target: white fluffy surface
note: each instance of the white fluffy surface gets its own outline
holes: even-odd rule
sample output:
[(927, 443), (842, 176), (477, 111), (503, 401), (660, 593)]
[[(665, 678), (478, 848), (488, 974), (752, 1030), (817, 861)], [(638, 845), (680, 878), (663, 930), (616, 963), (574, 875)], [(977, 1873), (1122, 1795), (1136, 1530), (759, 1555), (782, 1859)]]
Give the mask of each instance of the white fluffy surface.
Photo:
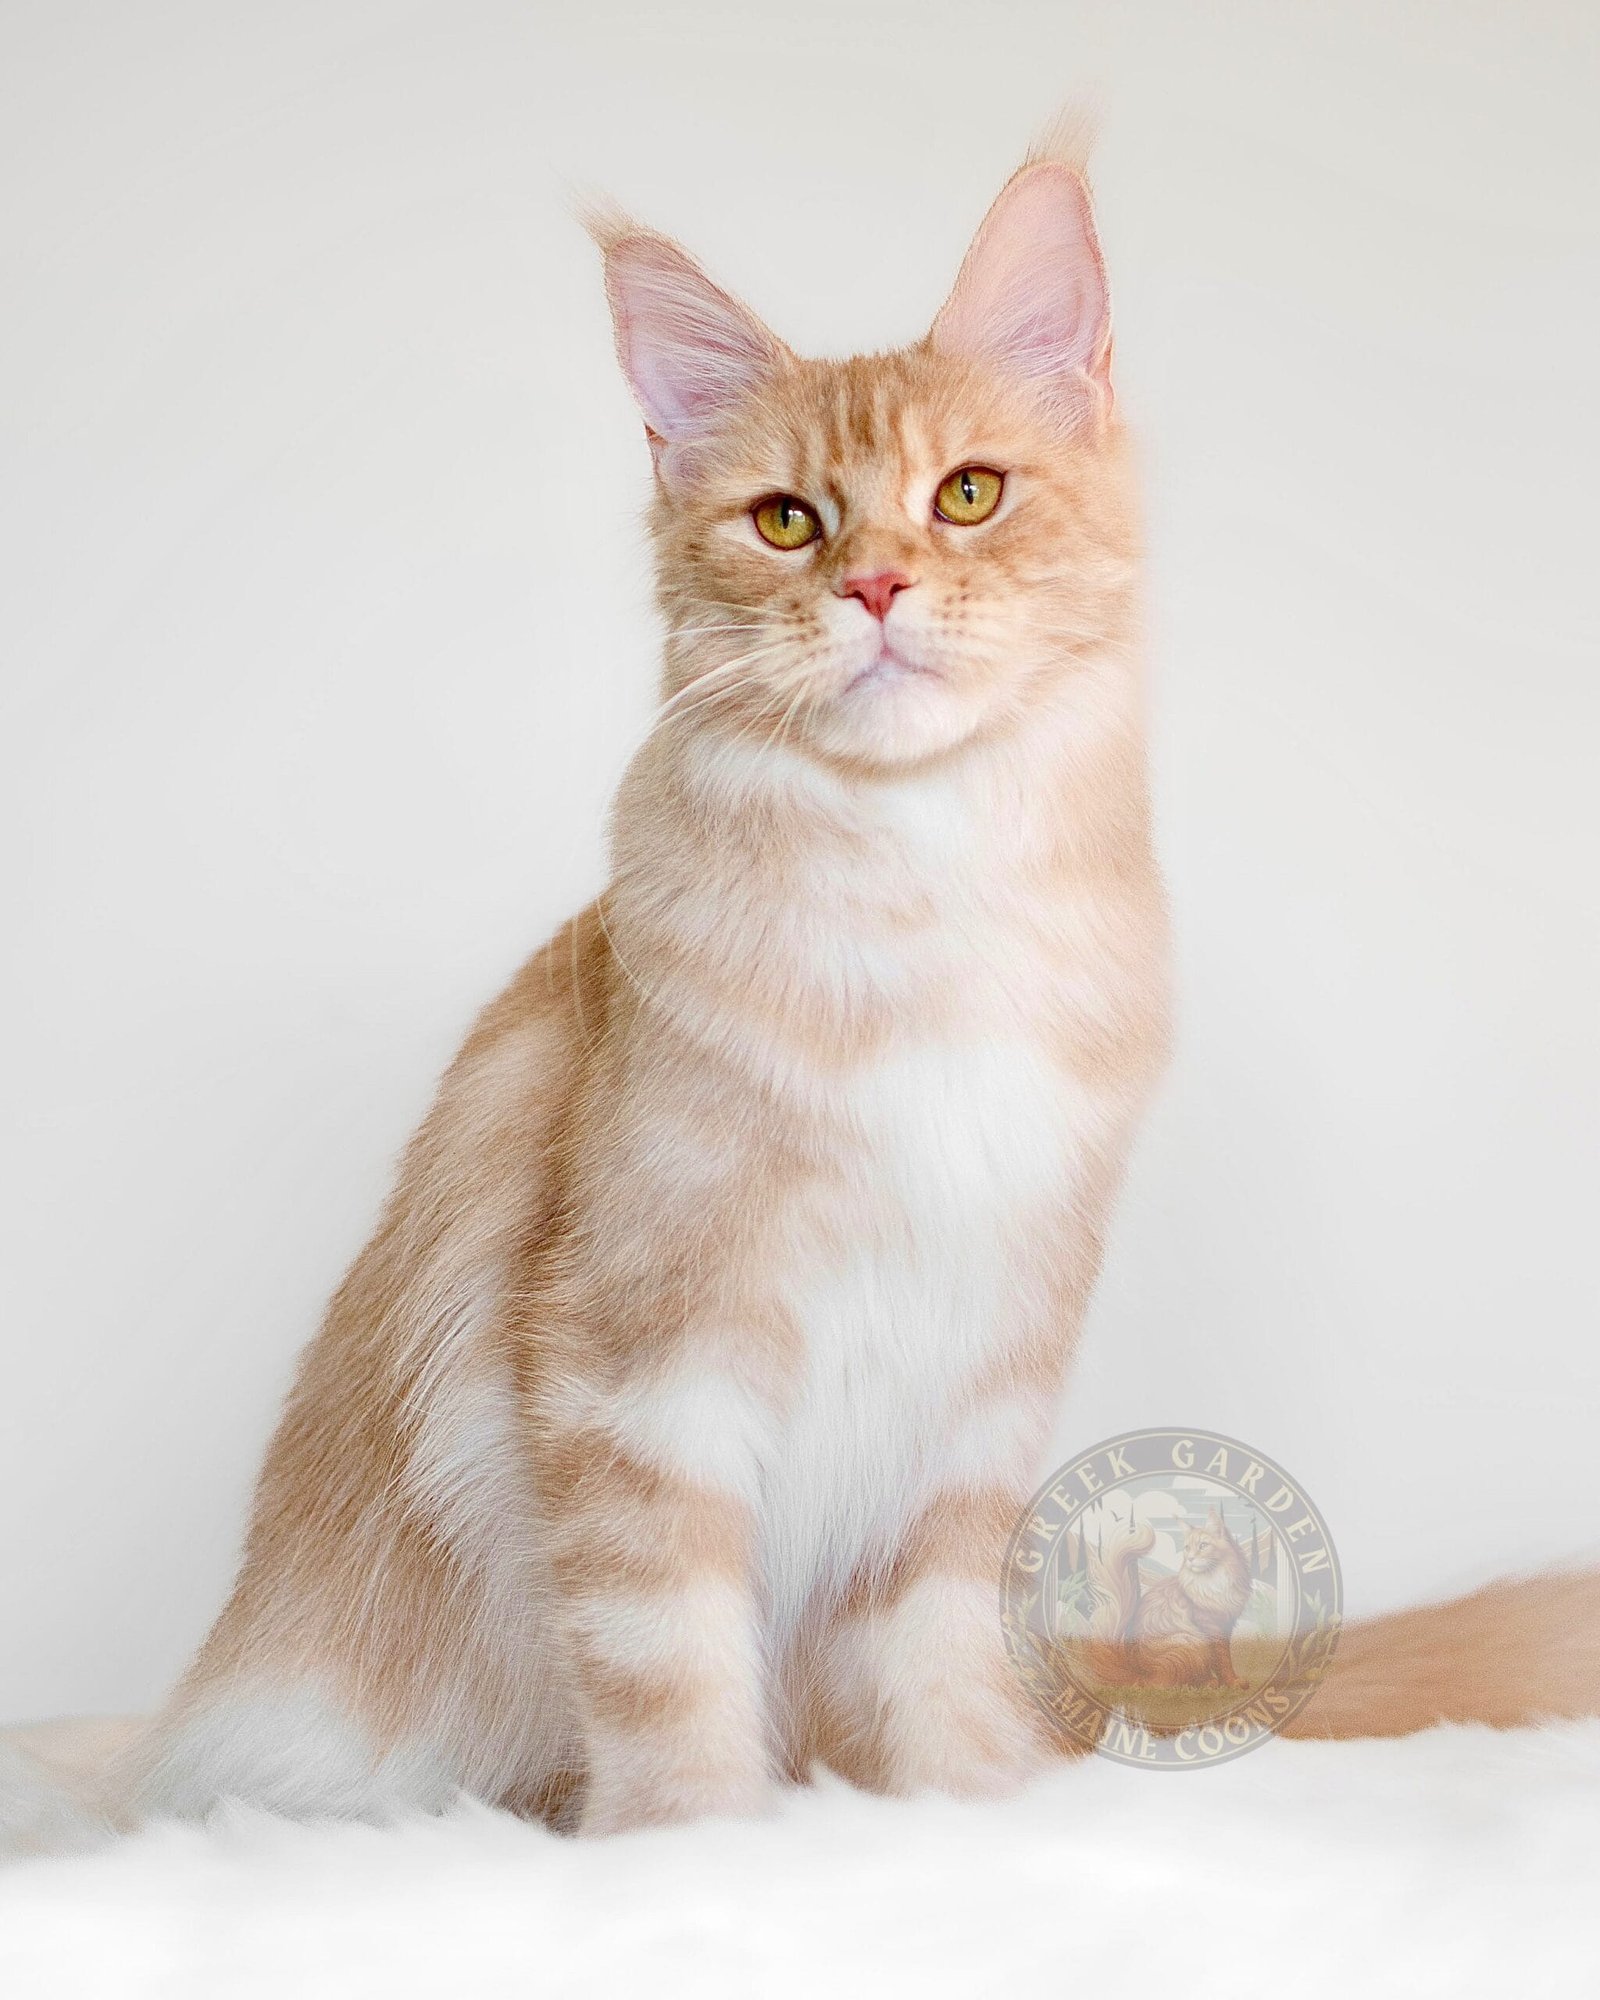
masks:
[(112, 1996), (339, 1996), (633, 1996), (899, 1996), (980, 2000), (980, 1996), (1171, 1996), (1171, 2000), (1403, 1996), (1592, 1996), (1600, 1992), (1600, 1723), (1513, 1734), (1451, 1728), (1399, 1743), (1274, 1744), (1224, 1767), (1180, 1774), (1135, 1771), (1092, 1758), (999, 1805), (883, 1801), (831, 1784), (790, 1796), (774, 1819), (575, 1843), (475, 1805), (382, 1829), (340, 1824), (294, 1825), (240, 1810), (200, 1827), (163, 1824), (86, 1855), (15, 1863), (0, 1876), (0, 1992), (9, 2000), (112, 2000)]

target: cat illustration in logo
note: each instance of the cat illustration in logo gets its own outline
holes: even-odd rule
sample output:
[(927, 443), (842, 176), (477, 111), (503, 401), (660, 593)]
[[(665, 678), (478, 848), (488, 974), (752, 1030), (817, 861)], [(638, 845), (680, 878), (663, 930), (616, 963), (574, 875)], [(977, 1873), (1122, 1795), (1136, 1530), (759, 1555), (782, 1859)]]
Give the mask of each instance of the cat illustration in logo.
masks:
[(1147, 1585), (1142, 1580), (1139, 1559), (1155, 1545), (1155, 1529), (1148, 1523), (1133, 1531), (1123, 1527), (1105, 1549), (1086, 1551), (1094, 1604), (1085, 1652), (1088, 1668), (1099, 1680), (1115, 1685), (1165, 1687), (1244, 1686), (1233, 1665), (1229, 1638), (1249, 1599), (1251, 1585), (1247, 1558), (1228, 1530), (1220, 1509), (1213, 1507), (1204, 1523), (1187, 1531), (1178, 1571)]

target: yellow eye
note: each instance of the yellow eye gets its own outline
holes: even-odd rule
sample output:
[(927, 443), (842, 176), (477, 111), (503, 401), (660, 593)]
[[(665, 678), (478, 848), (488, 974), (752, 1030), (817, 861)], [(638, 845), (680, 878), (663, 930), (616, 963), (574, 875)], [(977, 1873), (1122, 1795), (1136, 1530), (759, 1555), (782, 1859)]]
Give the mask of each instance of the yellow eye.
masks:
[(951, 474), (939, 487), (935, 500), (935, 509), (940, 518), (954, 525), (976, 525), (993, 514), (999, 502), (1004, 484), (1003, 475), (991, 469), (978, 466), (967, 466)]
[(762, 501), (752, 510), (755, 525), (762, 538), (771, 545), (782, 550), (796, 550), (811, 542), (820, 533), (820, 523), (814, 511), (801, 501), (789, 495), (776, 495)]

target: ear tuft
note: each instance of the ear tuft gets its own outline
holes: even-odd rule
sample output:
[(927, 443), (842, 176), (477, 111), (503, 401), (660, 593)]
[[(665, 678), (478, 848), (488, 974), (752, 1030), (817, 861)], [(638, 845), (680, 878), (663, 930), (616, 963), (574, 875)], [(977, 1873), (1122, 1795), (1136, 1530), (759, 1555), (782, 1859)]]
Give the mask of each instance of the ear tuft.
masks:
[(1049, 162), (1068, 167), (1087, 183), (1089, 178), (1089, 163), (1095, 150), (1102, 121), (1102, 107), (1098, 96), (1085, 94), (1068, 101), (1039, 133), (1028, 151), (1024, 164), (1028, 166)]
[(934, 348), (982, 361), (1061, 395), (1094, 383), (1109, 396), (1111, 340), (1109, 293), (1086, 181), (1080, 169), (1056, 158), (1025, 165), (1007, 184), (985, 218), (963, 262), (957, 281), (928, 336)]
[(696, 442), (724, 420), (733, 407), (782, 364), (788, 352), (754, 314), (713, 282), (673, 240), (638, 226), (613, 209), (590, 208), (584, 220), (604, 252), (606, 289), (612, 312), (619, 358), (654, 441), (666, 446)]

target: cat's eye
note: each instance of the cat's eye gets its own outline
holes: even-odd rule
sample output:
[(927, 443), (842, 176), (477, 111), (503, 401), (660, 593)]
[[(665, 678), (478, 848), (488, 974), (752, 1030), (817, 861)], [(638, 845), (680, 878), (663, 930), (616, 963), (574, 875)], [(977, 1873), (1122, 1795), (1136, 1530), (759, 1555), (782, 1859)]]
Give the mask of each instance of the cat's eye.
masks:
[(978, 466), (966, 466), (949, 475), (940, 486), (935, 498), (935, 510), (942, 520), (955, 525), (975, 525), (989, 518), (998, 505), (1004, 486), (1004, 475), (989, 468)]
[(774, 495), (758, 503), (751, 513), (758, 532), (767, 543), (781, 550), (796, 550), (811, 542), (820, 533), (820, 523), (815, 512), (803, 502), (789, 495)]

